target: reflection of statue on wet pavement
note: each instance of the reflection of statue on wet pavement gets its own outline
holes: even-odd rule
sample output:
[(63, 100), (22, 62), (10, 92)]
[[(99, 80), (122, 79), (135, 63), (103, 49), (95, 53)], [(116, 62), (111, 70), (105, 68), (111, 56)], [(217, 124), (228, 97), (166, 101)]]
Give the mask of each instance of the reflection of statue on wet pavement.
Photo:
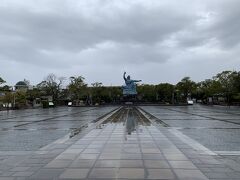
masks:
[(126, 128), (128, 135), (131, 135), (132, 132), (136, 130), (136, 120), (132, 117), (130, 118), (128, 118), (126, 122)]
[(134, 131), (136, 131), (137, 127), (137, 123), (136, 118), (133, 114), (133, 109), (131, 108), (130, 107), (127, 113), (128, 117), (127, 115), (126, 124), (126, 133), (127, 131), (128, 135), (132, 135), (130, 134)]
[(123, 77), (125, 81), (126, 86), (122, 86), (123, 90), (123, 95), (137, 95), (136, 86), (135, 82), (139, 82), (142, 80), (131, 80), (130, 76), (128, 75), (126, 79), (126, 72), (124, 72)]

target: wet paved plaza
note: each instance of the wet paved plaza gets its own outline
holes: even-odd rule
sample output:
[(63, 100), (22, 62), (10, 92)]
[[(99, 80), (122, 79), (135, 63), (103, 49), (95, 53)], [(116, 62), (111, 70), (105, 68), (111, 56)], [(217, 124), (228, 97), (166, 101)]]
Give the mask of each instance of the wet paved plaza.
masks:
[[(0, 146), (0, 179), (80, 179), (175, 179), (187, 180), (224, 179), (240, 179), (239, 124), (240, 112), (238, 108), (211, 107), (194, 105), (181, 107), (165, 106), (119, 107), (102, 107), (60, 108), (44, 110), (32, 110), (1, 112), (1, 125)], [(78, 128), (85, 126), (70, 139), (69, 134)]]
[(78, 128), (92, 121), (110, 111), (114, 109), (114, 107), (102, 107), (98, 108), (92, 107), (71, 108), (65, 107), (59, 107), (61, 108), (49, 109), (34, 109), (14, 111), (4, 111), (0, 112), (0, 151), (30, 151), (37, 150), (42, 147), (66, 135), (76, 128)]
[(193, 106), (171, 107), (142, 107), (147, 111), (168, 125), (169, 127), (178, 129), (180, 131), (184, 134), (194, 139), (211, 150), (214, 151), (240, 151), (240, 107), (231, 107), (207, 106), (203, 106), (195, 105)]

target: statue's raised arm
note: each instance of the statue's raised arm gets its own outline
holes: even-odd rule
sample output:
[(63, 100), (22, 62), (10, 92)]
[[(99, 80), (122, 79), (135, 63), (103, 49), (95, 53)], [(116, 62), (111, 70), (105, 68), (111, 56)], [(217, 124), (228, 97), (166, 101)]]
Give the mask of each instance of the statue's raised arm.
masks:
[(126, 81), (127, 80), (126, 76), (126, 72), (124, 72), (123, 77), (124, 80)]

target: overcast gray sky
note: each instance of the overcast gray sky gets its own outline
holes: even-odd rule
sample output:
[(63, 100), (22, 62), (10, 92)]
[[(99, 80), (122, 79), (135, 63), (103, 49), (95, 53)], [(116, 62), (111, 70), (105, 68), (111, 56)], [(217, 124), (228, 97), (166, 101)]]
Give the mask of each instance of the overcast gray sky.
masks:
[(190, 76), (193, 80), (198, 81), (210, 78), (217, 73), (226, 70), (240, 70), (240, 0), (126, 0), (7, 0), (0, 0), (0, 76), (11, 85), (24, 78), (30, 80), (31, 84), (39, 83), (50, 73), (65, 77), (81, 75), (86, 78), (87, 83), (102, 82), (106, 85), (123, 85), (122, 73), (126, 71), (135, 79), (142, 79), (144, 83), (155, 84), (163, 82), (175, 83), (185, 76)]

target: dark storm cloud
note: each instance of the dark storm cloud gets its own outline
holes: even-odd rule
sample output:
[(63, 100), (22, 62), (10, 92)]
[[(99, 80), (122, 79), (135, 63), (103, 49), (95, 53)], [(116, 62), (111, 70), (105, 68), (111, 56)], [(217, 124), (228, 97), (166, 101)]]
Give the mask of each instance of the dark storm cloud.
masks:
[(146, 43), (154, 43), (168, 37), (172, 33), (184, 28), (184, 26), (192, 22), (191, 18), (180, 14), (172, 14), (175, 12), (168, 12), (165, 10), (158, 9), (144, 10), (143, 7), (135, 7), (125, 12), (121, 12), (117, 13), (116, 17), (108, 17), (104, 16), (93, 19), (89, 19), (80, 14), (63, 15), (50, 12), (45, 12), (41, 13), (37, 12), (33, 12), (23, 9), (11, 9), (10, 10), (1, 9), (0, 16), (2, 18), (1, 25), (1, 34), (12, 35), (18, 37), (22, 37), (26, 40), (32, 41), (41, 47), (46, 48), (60, 48), (72, 50), (84, 48), (106, 40), (121, 42)]
[[(124, 69), (129, 69), (133, 73), (149, 71), (145, 80), (156, 84), (159, 80), (152, 81), (156, 74), (162, 75), (168, 68), (173, 70), (171, 77), (164, 76), (166, 81), (175, 82), (176, 77), (185, 75), (183, 67), (200, 65), (200, 59), (214, 63), (221, 57), (230, 57), (234, 60), (238, 57), (240, 36), (238, 30), (240, 25), (239, 20), (240, 14), (238, 8), (240, 4), (237, 0), (205, 1), (196, 1), (184, 0), (180, 2), (176, 0), (168, 1), (143, 1), (139, 0), (129, 1), (88, 0), (84, 1), (46, 0), (25, 0), (21, 1), (13, 0), (4, 0), (0, 7), (0, 60), (3, 66), (1, 67), (4, 77), (8, 77), (6, 69), (14, 70), (6, 66), (8, 61), (10, 65), (28, 66), (28, 73), (24, 74), (17, 71), (8, 80), (12, 82), (20, 73), (22, 78), (29, 75), (34, 67), (40, 67), (39, 72), (35, 72), (35, 77), (29, 77), (35, 82), (44, 76), (43, 72), (53, 72), (63, 76), (69, 76), (83, 73), (94, 82), (93, 73), (106, 84), (110, 83), (107, 77), (109, 73), (117, 72), (114, 78), (118, 78)], [(209, 68), (208, 74), (210, 75), (223, 68), (217, 65), (214, 70)], [(193, 70), (194, 77), (205, 78), (202, 73), (194, 74)], [(116, 80), (117, 85), (122, 80)], [(226, 68), (232, 67), (229, 63)], [(114, 66), (117, 70), (111, 71)], [(206, 67), (208, 69), (207, 63), (203, 63)], [(239, 64), (234, 61), (235, 66)], [(157, 68), (163, 70), (158, 72)]]
[(216, 1), (215, 0), (208, 3), (206, 3), (205, 12), (200, 14), (199, 19), (195, 21), (195, 24), (181, 32), (179, 32), (177, 37), (180, 43), (184, 46), (190, 47), (195, 46), (200, 46), (208, 43), (214, 40), (223, 48), (231, 48), (240, 44), (240, 34), (237, 32), (240, 28), (240, 19), (239, 21), (240, 13), (239, 9), (240, 5), (240, 1), (234, 0), (224, 1), (226, 0)]
[(215, 7), (216, 9), (215, 17), (215, 21), (214, 23), (209, 30), (210, 30), (212, 36), (215, 36), (221, 43), (221, 45), (227, 48), (230, 48), (234, 46), (239, 45), (240, 41), (240, 33), (238, 33), (238, 32), (240, 28), (240, 13), (239, 9), (240, 5), (240, 1), (233, 0), (229, 0), (221, 3), (220, 6)]
[[(173, 33), (183, 28), (192, 22), (192, 19), (185, 14), (175, 13), (163, 8), (155, 8), (147, 9), (142, 5), (138, 5), (126, 10), (116, 10), (112, 16), (108, 16), (104, 13), (92, 18), (87, 17), (80, 13), (71, 13), (63, 14), (60, 12), (36, 12), (29, 9), (21, 8), (1, 8), (0, 13), (1, 20), (0, 29), (1, 33), (8, 41), (1, 44), (3, 50), (2, 54), (18, 61), (28, 61), (29, 57), (35, 59), (41, 58), (45, 54), (41, 54), (41, 50), (64, 51), (70, 51), (78, 52), (104, 42), (109, 41), (117, 42), (119, 44), (132, 43), (143, 47), (147, 44), (154, 44), (162, 40), (167, 38)], [(129, 51), (136, 51), (136, 48), (130, 48)], [(150, 48), (147, 48), (148, 52), (149, 52)]]

